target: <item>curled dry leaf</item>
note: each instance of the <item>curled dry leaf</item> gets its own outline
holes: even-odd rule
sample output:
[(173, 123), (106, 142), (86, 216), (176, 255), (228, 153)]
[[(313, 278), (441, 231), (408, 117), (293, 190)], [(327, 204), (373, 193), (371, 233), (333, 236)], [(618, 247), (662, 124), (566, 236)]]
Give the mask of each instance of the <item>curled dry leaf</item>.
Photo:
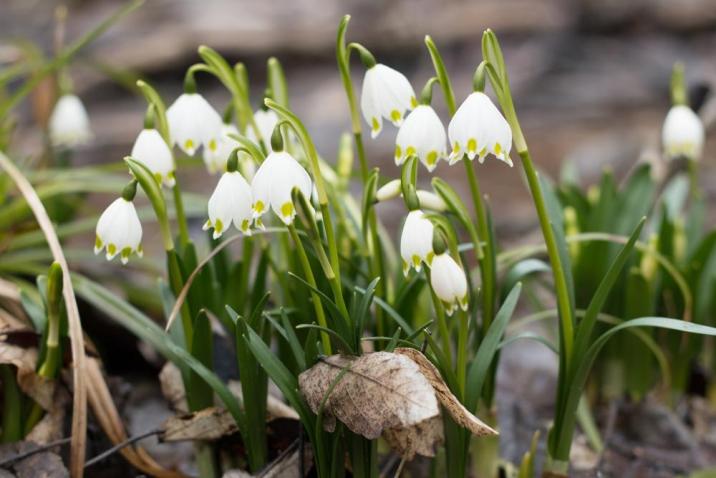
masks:
[[(330, 430), (336, 424), (329, 419), (336, 417), (352, 431), (369, 439), (376, 439), (386, 429), (410, 427), (439, 414), (438, 404), (432, 386), (422, 374), (416, 363), (406, 356), (387, 352), (376, 352), (358, 357), (342, 355), (335, 355), (325, 358), (299, 376), (300, 389), (314, 413), (318, 413), (325, 398), (323, 413), (328, 420), (323, 421)], [(327, 396), (332, 387), (332, 392)]]
[(168, 401), (174, 410), (181, 413), (188, 413), (188, 408), (185, 390), (182, 379), (181, 372), (178, 367), (171, 362), (167, 362), (160, 372), (159, 377), (162, 394)]
[(172, 417), (166, 420), (162, 427), (163, 431), (160, 438), (164, 441), (178, 441), (195, 440), (212, 441), (237, 432), (238, 428), (235, 421), (231, 415), (227, 410), (215, 407), (211, 407), (200, 411), (184, 415)]
[(414, 349), (398, 348), (394, 353), (380, 352), (365, 354), (359, 357), (336, 355), (324, 359), (299, 376), (300, 389), (314, 413), (318, 413), (323, 403), (324, 427), (330, 431), (334, 429), (336, 417), (352, 431), (373, 440), (382, 434), (393, 448), (405, 459), (410, 460), (416, 455), (434, 456), (436, 446), (443, 441), (442, 424), (438, 402), (444, 407), (455, 421), (477, 436), (494, 435), (498, 433), (469, 412), (450, 391), (437, 370), (422, 353)]
[(434, 389), (440, 403), (448, 412), (455, 422), (459, 424), (477, 436), (498, 435), (498, 432), (480, 420), (463, 406), (457, 398), (449, 389), (433, 364), (418, 350), (409, 348), (396, 348), (395, 353), (408, 357), (419, 366), (420, 370), (423, 375), (430, 383)]

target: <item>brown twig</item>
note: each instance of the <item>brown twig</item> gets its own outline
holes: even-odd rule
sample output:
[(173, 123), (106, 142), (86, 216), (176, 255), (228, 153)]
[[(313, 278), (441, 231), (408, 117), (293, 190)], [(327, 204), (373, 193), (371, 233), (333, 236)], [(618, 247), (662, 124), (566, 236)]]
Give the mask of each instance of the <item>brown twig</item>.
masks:
[(156, 429), (131, 437), (124, 441), (119, 443), (111, 448), (89, 460), (84, 464), (84, 468), (88, 468), (105, 459), (115, 453), (119, 451), (123, 448), (132, 444), (138, 441), (151, 436), (160, 434), (162, 430)]
[(47, 444), (38, 446), (32, 449), (1, 461), (0, 462), (0, 468), (6, 468), (14, 463), (25, 459), (35, 454), (40, 453), (59, 446), (67, 444), (71, 442), (71, 437), (67, 437), (57, 440), (56, 440)]

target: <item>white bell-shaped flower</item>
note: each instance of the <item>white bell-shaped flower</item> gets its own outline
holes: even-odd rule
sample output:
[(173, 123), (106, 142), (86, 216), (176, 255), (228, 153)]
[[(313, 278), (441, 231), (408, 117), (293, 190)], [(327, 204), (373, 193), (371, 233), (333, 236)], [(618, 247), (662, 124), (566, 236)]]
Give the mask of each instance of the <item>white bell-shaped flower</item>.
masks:
[(249, 235), (251, 232), (250, 227), (253, 219), (252, 208), (252, 193), (251, 188), (247, 182), (237, 170), (238, 164), (237, 152), (232, 152), (228, 162), (227, 170), (221, 177), (213, 193), (208, 202), (208, 212), (209, 218), (203, 227), (204, 231), (212, 227), (214, 240), (219, 238), (223, 233), (232, 224), (243, 233)]
[(202, 145), (211, 152), (215, 152), (219, 145), (222, 123), (221, 117), (202, 95), (196, 93), (182, 93), (167, 110), (166, 114), (172, 142), (177, 145), (188, 155), (193, 156), (198, 148)]
[(665, 154), (670, 158), (675, 158), (680, 156), (684, 156), (690, 159), (697, 160), (701, 158), (704, 141), (704, 127), (702, 121), (695, 112), (685, 105), (675, 105), (669, 111), (665, 119), (662, 132), (662, 141)]
[(123, 264), (127, 263), (131, 254), (135, 253), (141, 257), (143, 253), (141, 244), (142, 232), (142, 227), (132, 200), (136, 191), (136, 182), (124, 189), (123, 196), (111, 203), (99, 218), (96, 228), (96, 237), (94, 249), (95, 255), (106, 249), (106, 260), (112, 260), (118, 253)]
[(471, 161), (477, 156), (481, 164), (489, 153), (513, 167), (512, 161), (509, 156), (512, 143), (512, 131), (505, 118), (487, 95), (479, 91), (475, 91), (468, 96), (458, 109), (450, 122), (448, 129), (449, 140), (453, 150), (450, 155), (450, 165), (462, 159), (465, 153)]
[(154, 175), (158, 182), (172, 188), (175, 183), (175, 167), (172, 152), (158, 131), (153, 128), (145, 128), (139, 134), (136, 139), (131, 152), (131, 156), (145, 165)]
[(86, 110), (81, 100), (76, 95), (70, 94), (65, 94), (58, 99), (50, 116), (48, 126), (51, 143), (55, 146), (73, 147), (87, 143), (92, 138), (92, 134), (89, 123), (89, 118)]
[(441, 158), (447, 158), (445, 129), (440, 119), (431, 106), (421, 103), (407, 117), (399, 129), (396, 140), (395, 157), (396, 165), (400, 165), (411, 156), (417, 156), (429, 171), (433, 171)]
[(408, 214), (401, 233), (400, 252), (402, 258), (403, 270), (404, 274), (407, 275), (412, 266), (418, 273), (421, 269), (421, 264), (424, 263), (430, 266), (434, 256), (432, 243), (434, 227), (432, 223), (421, 210), (413, 210)]
[(405, 112), (417, 107), (417, 103), (414, 91), (408, 79), (401, 73), (396, 70), (382, 64), (376, 64), (366, 70), (362, 87), (361, 102), (361, 108), (365, 120), (371, 128), (371, 137), (376, 138), (382, 129), (383, 119), (389, 120), (396, 126), (401, 126)]
[(306, 170), (288, 153), (284, 151), (271, 152), (260, 166), (253, 179), (251, 185), (253, 197), (253, 214), (257, 221), (257, 225), (261, 226), (260, 218), (267, 211), (269, 206), (287, 226), (292, 223), (296, 213), (292, 198), (292, 190), (297, 187), (306, 198), (310, 198), (312, 190), (312, 181)]
[[(271, 151), (271, 147), (270, 140), (273, 130), (278, 122), (279, 120), (278, 115), (274, 111), (269, 109), (267, 110), (259, 109), (254, 114), (254, 119), (263, 141), (268, 150)], [(258, 145), (258, 138), (254, 129), (251, 125), (248, 125), (246, 129), (246, 137)]]
[(241, 146), (239, 142), (229, 136), (232, 134), (238, 134), (239, 132), (235, 125), (228, 123), (223, 123), (219, 134), (217, 147), (214, 149), (205, 148), (203, 152), (203, 159), (209, 173), (213, 174), (226, 171), (227, 161), (232, 152), (236, 147)]
[(443, 254), (438, 254), (433, 258), (431, 268), (431, 286), (436, 295), (443, 303), (446, 309), (447, 314), (451, 315), (458, 306), (464, 310), (467, 310), (468, 304), (468, 295), (467, 282), (465, 273), (458, 263), (446, 252), (441, 253)]

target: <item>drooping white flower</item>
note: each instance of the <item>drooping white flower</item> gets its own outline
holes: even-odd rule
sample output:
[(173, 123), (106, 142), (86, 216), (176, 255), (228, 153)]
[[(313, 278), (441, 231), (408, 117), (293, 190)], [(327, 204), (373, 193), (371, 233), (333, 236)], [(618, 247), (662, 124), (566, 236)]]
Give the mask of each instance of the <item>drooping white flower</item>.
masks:
[(396, 126), (401, 126), (405, 112), (418, 106), (413, 88), (407, 78), (401, 72), (379, 63), (366, 70), (362, 88), (361, 103), (362, 112), (365, 120), (371, 128), (371, 137), (376, 138), (382, 129), (383, 119), (389, 120)]
[(395, 179), (390, 181), (381, 187), (376, 191), (375, 197), (378, 202), (386, 201), (397, 197), (401, 195), (401, 179)]
[(424, 263), (430, 266), (434, 256), (432, 243), (434, 226), (421, 210), (414, 210), (408, 213), (401, 235), (400, 250), (403, 266), (403, 271), (406, 276), (412, 266), (418, 273), (421, 269), (421, 264)]
[(92, 137), (92, 133), (90, 128), (88, 114), (81, 100), (76, 95), (70, 94), (65, 94), (58, 99), (51, 114), (48, 125), (51, 143), (55, 146), (73, 147), (87, 143)]
[(399, 129), (396, 140), (395, 157), (396, 165), (401, 165), (409, 156), (417, 156), (429, 171), (433, 171), (441, 158), (446, 158), (446, 134), (443, 124), (431, 106), (423, 104), (416, 107), (407, 117)]
[(253, 214), (259, 225), (261, 216), (267, 211), (269, 206), (280, 219), (287, 225), (291, 224), (295, 216), (295, 209), (292, 199), (292, 191), (296, 186), (306, 198), (310, 198), (312, 190), (312, 181), (306, 170), (288, 153), (284, 151), (271, 152), (260, 166), (253, 179), (251, 186), (253, 197)]
[(704, 128), (701, 120), (695, 112), (685, 105), (675, 105), (669, 111), (665, 119), (662, 132), (662, 141), (665, 154), (670, 158), (675, 158), (679, 156), (684, 156), (690, 159), (696, 160), (700, 159), (703, 147), (704, 139)]
[(435, 211), (442, 212), (447, 210), (447, 205), (441, 196), (429, 191), (421, 190), (417, 190), (416, 193), (419, 203), (422, 208), (429, 209)]
[(512, 131), (505, 118), (486, 94), (482, 92), (477, 91), (470, 94), (460, 106), (453, 117), (448, 127), (448, 133), (452, 151), (450, 155), (450, 165), (462, 159), (465, 153), (471, 161), (477, 156), (481, 164), (489, 153), (513, 167), (512, 161), (509, 156), (512, 143)]
[(209, 173), (214, 174), (218, 172), (225, 172), (227, 161), (232, 152), (236, 147), (241, 146), (239, 142), (229, 136), (231, 134), (238, 134), (239, 132), (235, 125), (228, 123), (223, 123), (219, 133), (217, 147), (214, 149), (205, 148), (203, 152), (203, 159)]
[(204, 231), (213, 227), (213, 237), (217, 240), (232, 224), (239, 230), (245, 234), (251, 234), (250, 227), (253, 219), (252, 212), (252, 196), (251, 187), (239, 172), (235, 170), (225, 172), (221, 177), (213, 193), (208, 202), (208, 212), (209, 218), (203, 227)]
[(218, 147), (222, 124), (221, 118), (214, 108), (199, 93), (182, 93), (166, 111), (172, 143), (177, 145), (188, 155), (193, 155), (201, 145), (213, 153)]
[(110, 204), (100, 217), (97, 224), (94, 251), (96, 255), (106, 248), (106, 260), (112, 260), (118, 253), (123, 264), (127, 263), (131, 254), (135, 253), (141, 257), (143, 253), (141, 244), (142, 232), (142, 227), (132, 200), (128, 200), (121, 196)]
[(155, 176), (157, 181), (169, 187), (173, 187), (175, 183), (175, 167), (172, 152), (158, 131), (152, 128), (145, 128), (139, 134), (136, 139), (131, 152), (131, 156), (145, 165)]
[[(254, 113), (254, 120), (266, 147), (271, 151), (271, 146), (270, 141), (273, 130), (279, 120), (278, 116), (274, 111), (269, 109), (267, 110), (260, 109)], [(258, 144), (258, 139), (253, 127), (248, 124), (246, 131), (246, 136), (252, 141)]]
[(468, 308), (467, 282), (465, 273), (458, 263), (446, 252), (435, 256), (432, 261), (431, 270), (431, 286), (436, 295), (443, 303), (446, 309), (447, 314), (451, 315), (458, 306), (464, 310)]

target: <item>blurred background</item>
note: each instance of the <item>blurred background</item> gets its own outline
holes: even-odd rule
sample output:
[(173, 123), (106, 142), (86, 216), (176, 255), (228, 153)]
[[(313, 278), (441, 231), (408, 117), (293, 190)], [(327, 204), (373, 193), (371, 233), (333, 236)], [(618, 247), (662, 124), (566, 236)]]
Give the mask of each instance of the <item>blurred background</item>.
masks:
[[(82, 162), (117, 161), (127, 153), (142, 123), (144, 103), (133, 88), (135, 78), (146, 78), (158, 87), (168, 104), (180, 93), (184, 70), (198, 59), (197, 46), (206, 43), (233, 61), (243, 61), (248, 67), (257, 108), (264, 88), (266, 59), (273, 54), (283, 63), (289, 83), (292, 107), (307, 124), (323, 157), (334, 158), (340, 133), (349, 130), (349, 114), (334, 56), (335, 29), (342, 14), (352, 14), (348, 39), (364, 43), (383, 62), (405, 72), (418, 92), (433, 70), (422, 40), (427, 33), (433, 36), (444, 56), (459, 100), (469, 93), (472, 72), (481, 59), (480, 40), (484, 28), (496, 30), (503, 44), (519, 116), (538, 167), (555, 176), (564, 160), (574, 160), (583, 182), (593, 182), (604, 168), (612, 168), (618, 177), (630, 169), (638, 159), (659, 160), (660, 125), (669, 106), (669, 76), (674, 61), (684, 61), (695, 108), (705, 102), (716, 75), (716, 0), (389, 0), (148, 0), (145, 5), (96, 40), (72, 66), (71, 77), (91, 116), (96, 140), (81, 152)], [(519, 170), (490, 160), (477, 170), (493, 209), (499, 234), (509, 239), (523, 236), (536, 222)], [(32, 39), (52, 51), (55, 0), (1, 0), (0, 37)], [(115, 10), (123, 2), (106, 0), (63, 1), (69, 8), (66, 38), (70, 42)], [(389, 125), (375, 142), (367, 139), (369, 161), (387, 176), (395, 176), (392, 154), (396, 130)], [(229, 98), (215, 78), (200, 77), (200, 90), (220, 112)], [(449, 168), (444, 162), (436, 172), (468, 195), (461, 168)], [(208, 193), (215, 181), (206, 174), (191, 174), (188, 189)], [(18, 139), (30, 151), (40, 139), (32, 130), (20, 129), (24, 136)], [(709, 196), (714, 194), (713, 168), (705, 167), (702, 174)], [(436, 92), (433, 103), (447, 124), (443, 98)], [(363, 69), (357, 60), (353, 67), (356, 85), (360, 85)], [(707, 144), (705, 162), (711, 162), (713, 148)], [(381, 213), (391, 216), (390, 204)]]

